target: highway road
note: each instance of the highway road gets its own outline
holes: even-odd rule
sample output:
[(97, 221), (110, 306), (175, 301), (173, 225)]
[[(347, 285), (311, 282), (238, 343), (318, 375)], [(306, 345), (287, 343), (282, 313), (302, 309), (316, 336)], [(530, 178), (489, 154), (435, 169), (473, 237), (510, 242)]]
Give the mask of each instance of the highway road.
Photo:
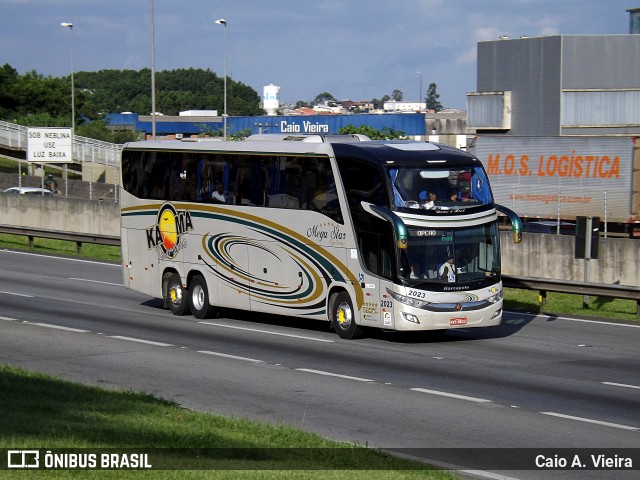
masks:
[(200, 321), (191, 316), (177, 317), (162, 309), (159, 301), (124, 289), (119, 265), (0, 250), (0, 361), (87, 384), (144, 391), (197, 410), (289, 424), (335, 439), (355, 442), (475, 470), (480, 477), (493, 478), (498, 474), (513, 478), (636, 478), (640, 465), (634, 464), (634, 471), (510, 469), (494, 465), (480, 465), (457, 453), (459, 448), (526, 448), (535, 451), (586, 448), (607, 454), (640, 448), (640, 324), (558, 318), (506, 312), (502, 326), (486, 330), (460, 330), (442, 335), (409, 335), (373, 331), (365, 340), (341, 341), (323, 322), (226, 311), (218, 318)]

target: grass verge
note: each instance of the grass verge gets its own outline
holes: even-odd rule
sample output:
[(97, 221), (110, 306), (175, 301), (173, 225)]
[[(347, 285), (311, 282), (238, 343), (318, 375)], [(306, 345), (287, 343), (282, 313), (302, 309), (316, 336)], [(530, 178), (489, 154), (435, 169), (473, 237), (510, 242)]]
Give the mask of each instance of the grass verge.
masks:
[(4, 234), (0, 234), (0, 248), (5, 248), (15, 250), (31, 251), (35, 253), (70, 256), (103, 261), (110, 262), (120, 263), (120, 247), (87, 243), (83, 243), (80, 253), (77, 252), (76, 243), (71, 241), (59, 240), (43, 238), (34, 238), (31, 249), (29, 246), (28, 237), (23, 235)]
[(75, 470), (3, 471), (2, 478), (139, 478), (172, 479), (208, 478), (279, 479), (286, 478), (307, 479), (422, 479), (443, 480), (456, 478), (450, 473), (432, 469), (425, 465), (396, 458), (369, 449), (331, 441), (316, 435), (281, 425), (270, 425), (248, 420), (229, 418), (186, 410), (174, 403), (131, 391), (114, 391), (80, 385), (6, 365), (0, 365), (0, 411), (5, 412), (0, 418), (0, 448), (49, 449), (54, 453), (61, 448), (77, 453), (127, 448), (150, 452), (150, 463), (159, 469), (143, 471)]
[(589, 296), (588, 308), (584, 308), (582, 295), (548, 292), (545, 305), (540, 305), (539, 292), (530, 290), (506, 288), (504, 296), (504, 310), (513, 310), (551, 315), (564, 315), (580, 317), (589, 317), (608, 318), (612, 319), (638, 321), (636, 304), (634, 300), (617, 299), (606, 297)]

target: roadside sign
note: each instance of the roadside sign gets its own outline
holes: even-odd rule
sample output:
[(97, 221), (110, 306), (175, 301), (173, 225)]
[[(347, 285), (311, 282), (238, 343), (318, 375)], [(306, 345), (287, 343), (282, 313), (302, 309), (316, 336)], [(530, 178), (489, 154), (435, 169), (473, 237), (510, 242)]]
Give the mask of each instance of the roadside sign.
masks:
[(70, 163), (73, 161), (72, 154), (72, 145), (73, 137), (71, 128), (27, 128), (27, 159), (29, 162), (42, 163)]

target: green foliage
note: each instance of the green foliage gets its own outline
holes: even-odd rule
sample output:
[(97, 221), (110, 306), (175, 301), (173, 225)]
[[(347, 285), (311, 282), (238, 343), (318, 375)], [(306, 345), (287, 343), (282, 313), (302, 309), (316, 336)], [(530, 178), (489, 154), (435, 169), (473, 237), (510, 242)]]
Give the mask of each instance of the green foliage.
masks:
[(393, 90), (393, 91), (391, 96), (395, 102), (401, 102), (403, 99), (403, 92), (397, 89)]
[(367, 125), (363, 125), (356, 127), (352, 125), (348, 125), (339, 129), (338, 134), (360, 134), (365, 135), (374, 140), (385, 140), (402, 139), (406, 138), (405, 132), (396, 130), (385, 126), (381, 131)]
[(331, 93), (327, 92), (322, 92), (316, 96), (313, 102), (316, 105), (321, 104), (325, 102), (334, 102), (338, 101), (336, 99)]
[(108, 124), (106, 120), (100, 119), (77, 126), (76, 131), (77, 135), (104, 141), (110, 143), (121, 144), (139, 139), (139, 134), (132, 130), (112, 130), (108, 128)]
[[(199, 135), (200, 138), (213, 137), (222, 137), (224, 136), (222, 128), (217, 129), (213, 129), (210, 125), (204, 124), (198, 124), (198, 126), (201, 130), (201, 133)], [(242, 141), (244, 140), (253, 133), (251, 129), (247, 128), (227, 135), (227, 140), (236, 141)]]
[(442, 104), (437, 100), (440, 96), (436, 91), (437, 85), (434, 83), (430, 83), (425, 100), (427, 109), (437, 112), (441, 111), (443, 108)]
[[(89, 125), (103, 118), (105, 114), (126, 111), (135, 112), (144, 115), (151, 113), (151, 69), (136, 70), (103, 70), (96, 72), (75, 72), (74, 77), (74, 89), (77, 134), (109, 141), (111, 137), (103, 124)], [(44, 77), (34, 71), (21, 75), (10, 65), (6, 64), (0, 68), (0, 119), (29, 126), (71, 126), (70, 109), (71, 99), (70, 76), (63, 78)], [(184, 110), (223, 110), (224, 79), (209, 70), (191, 68), (156, 72), (156, 110), (167, 115), (175, 115)], [(260, 98), (254, 89), (242, 83), (227, 79), (227, 109), (230, 116), (242, 116), (261, 115)], [(126, 133), (118, 132), (110, 135), (128, 138)]]
[(383, 107), (383, 101), (379, 99), (375, 98), (370, 101), (370, 103), (373, 105), (374, 109), (382, 109)]

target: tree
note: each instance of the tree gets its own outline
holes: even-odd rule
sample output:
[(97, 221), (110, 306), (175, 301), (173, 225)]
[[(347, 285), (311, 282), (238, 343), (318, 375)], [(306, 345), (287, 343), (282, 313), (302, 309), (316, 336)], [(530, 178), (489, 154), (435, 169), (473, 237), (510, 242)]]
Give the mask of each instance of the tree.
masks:
[(427, 110), (433, 110), (437, 112), (441, 111), (443, 108), (442, 104), (437, 99), (441, 96), (435, 92), (437, 87), (436, 83), (431, 83), (428, 88), (427, 93), (425, 98), (426, 106)]
[(403, 98), (403, 92), (397, 89), (393, 90), (393, 91), (391, 96), (395, 102), (401, 102)]
[(314, 100), (314, 104), (316, 105), (321, 104), (325, 102), (337, 102), (336, 98), (331, 94), (328, 92), (324, 92), (317, 95)]
[(405, 132), (396, 130), (385, 126), (383, 129), (379, 130), (367, 125), (363, 125), (356, 127), (352, 125), (348, 125), (344, 127), (341, 127), (338, 131), (339, 134), (360, 134), (365, 135), (374, 140), (382, 140), (405, 139), (406, 137)]

